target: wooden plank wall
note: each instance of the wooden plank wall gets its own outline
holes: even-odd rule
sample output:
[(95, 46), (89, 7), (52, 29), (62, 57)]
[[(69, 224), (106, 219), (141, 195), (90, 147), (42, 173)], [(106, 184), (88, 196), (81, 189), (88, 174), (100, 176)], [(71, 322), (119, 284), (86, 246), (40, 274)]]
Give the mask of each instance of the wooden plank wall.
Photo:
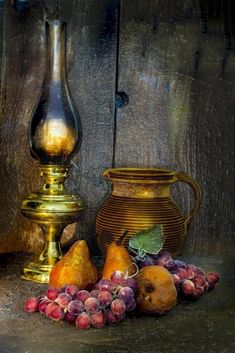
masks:
[(105, 0), (100, 1), (92, 0), (86, 1), (82, 0), (72, 1), (68, 9), (68, 1), (59, 1), (59, 17), (68, 23), (68, 41), (67, 45), (68, 55), (68, 77), (71, 90), (82, 120), (83, 136), (82, 149), (74, 159), (77, 167), (72, 169), (72, 174), (68, 180), (69, 189), (75, 193), (80, 193), (86, 201), (87, 205), (82, 224), (79, 230), (81, 236), (93, 242), (94, 238), (94, 222), (98, 208), (107, 191), (107, 187), (102, 177), (102, 172), (112, 165), (113, 151), (115, 96), (116, 62), (117, 1)]
[(0, 178), (1, 182), (1, 247), (7, 251), (20, 249), (28, 243), (37, 242), (38, 237), (32, 235), (37, 234), (37, 229), (21, 216), (19, 209), (20, 200), (24, 194), (38, 186), (38, 182), (37, 173), (29, 154), (27, 136), (27, 128), (30, 114), (34, 103), (39, 93), (44, 67), (44, 57), (43, 53), (44, 41), (43, 32), (40, 23), (40, 18), (42, 18), (42, 9), (34, 4), (27, 10), (27, 14), (17, 13), (13, 7), (11, 1), (5, 2), (4, 21), (5, 35), (4, 39), (5, 45), (5, 61), (3, 77), (1, 124), (1, 174)]
[[(228, 249), (234, 249), (234, 163), (235, 59), (233, 46), (235, 31), (233, 15), (234, 7), (232, 0), (177, 1), (169, 0), (80, 0), (36, 1), (30, 0), (27, 11), (20, 13), (14, 10), (10, 1), (5, 2), (4, 17), (1, 6), (0, 43), (0, 58), (3, 74), (3, 83), (1, 93), (1, 125), (0, 156), (1, 162), (0, 187), (1, 191), (0, 212), (0, 252), (12, 251), (24, 249), (37, 250), (43, 243), (38, 229), (20, 215), (19, 206), (20, 200), (39, 185), (38, 171), (29, 155), (27, 139), (27, 128), (32, 108), (38, 94), (44, 67), (44, 31), (43, 20), (57, 16), (68, 23), (67, 64), (69, 84), (81, 117), (84, 136), (81, 150), (74, 160), (75, 165), (67, 182), (70, 192), (79, 193), (86, 199), (88, 206), (81, 227), (71, 226), (66, 230), (62, 243), (80, 236), (86, 237), (93, 245), (95, 238), (94, 229), (95, 215), (109, 189), (101, 176), (103, 169), (112, 166), (150, 166), (165, 167), (189, 173), (198, 181), (202, 189), (203, 198), (200, 210), (190, 229), (190, 233), (183, 252), (187, 254), (226, 256)], [(174, 189), (173, 194), (187, 214), (193, 202), (192, 194), (188, 187), (179, 183)], [(129, 101), (128, 105), (115, 107), (115, 96), (116, 92), (125, 92)]]
[[(94, 221), (98, 205), (105, 195), (107, 188), (101, 176), (103, 170), (112, 165), (113, 151), (113, 139), (116, 67), (116, 2), (108, 0), (97, 1), (93, 0), (82, 1), (72, 1), (68, 7), (68, 1), (50, 1), (43, 2), (37, 0), (30, 1), (27, 11), (21, 13), (14, 10), (10, 1), (5, 2), (5, 17), (6, 69), (4, 73), (4, 83), (5, 95), (1, 120), (1, 186), (1, 228), (0, 232), (1, 240), (0, 251), (14, 251), (22, 249), (37, 250), (42, 246), (43, 239), (39, 228), (23, 217), (19, 210), (20, 201), (31, 192), (37, 189), (40, 182), (38, 170), (29, 154), (27, 135), (27, 129), (32, 109), (38, 95), (43, 76), (45, 60), (44, 39), (44, 19), (53, 18), (57, 15), (68, 23), (67, 58), (67, 68), (69, 84), (82, 121), (84, 138), (81, 151), (74, 160), (77, 168), (73, 168), (67, 184), (70, 192), (79, 193), (85, 198), (88, 206), (79, 235), (94, 239)], [(73, 225), (65, 232), (64, 241), (78, 236), (77, 226)]]
[[(234, 34), (232, 26), (232, 2), (224, 1), (172, 1), (138, 0), (134, 1), (122, 1), (121, 14), (119, 59), (119, 75), (118, 90), (126, 92), (129, 97), (129, 105), (118, 112), (116, 118), (116, 134), (115, 165), (150, 166), (164, 167), (186, 172), (197, 180), (201, 187), (203, 196), (201, 208), (191, 227), (184, 251), (188, 253), (220, 253), (224, 248), (224, 242), (231, 244), (234, 220), (232, 197), (234, 190), (234, 111), (235, 107), (234, 74), (234, 50), (232, 43)], [(176, 186), (175, 196), (187, 213), (193, 202), (191, 192), (186, 185)]]

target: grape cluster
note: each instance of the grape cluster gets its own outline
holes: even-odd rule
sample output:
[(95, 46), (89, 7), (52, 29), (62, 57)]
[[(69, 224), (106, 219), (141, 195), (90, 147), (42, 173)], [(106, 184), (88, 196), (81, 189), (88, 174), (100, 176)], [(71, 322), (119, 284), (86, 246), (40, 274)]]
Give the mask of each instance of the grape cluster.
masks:
[(98, 328), (105, 326), (105, 324), (113, 325), (123, 320), (127, 312), (133, 311), (137, 305), (134, 297), (136, 288), (136, 281), (132, 278), (125, 278), (123, 273), (119, 271), (115, 271), (110, 280), (102, 279), (96, 284), (94, 289), (90, 291), (86, 290), (79, 290), (75, 285), (69, 285), (59, 289), (49, 287), (44, 294), (37, 297), (29, 298), (24, 305), (24, 310), (30, 313), (38, 311), (54, 321), (65, 320), (70, 323), (75, 324), (78, 329), (86, 329), (92, 326)]
[(135, 260), (139, 267), (141, 268), (145, 266), (157, 265), (162, 266), (168, 270), (172, 275), (179, 296), (193, 299), (197, 299), (204, 294), (209, 290), (213, 289), (215, 285), (219, 280), (220, 278), (219, 274), (215, 272), (211, 272), (206, 275), (204, 271), (200, 268), (192, 264), (187, 264), (183, 261), (179, 260), (173, 260), (169, 252), (162, 250), (156, 255), (151, 255), (149, 254), (142, 258), (135, 257)]

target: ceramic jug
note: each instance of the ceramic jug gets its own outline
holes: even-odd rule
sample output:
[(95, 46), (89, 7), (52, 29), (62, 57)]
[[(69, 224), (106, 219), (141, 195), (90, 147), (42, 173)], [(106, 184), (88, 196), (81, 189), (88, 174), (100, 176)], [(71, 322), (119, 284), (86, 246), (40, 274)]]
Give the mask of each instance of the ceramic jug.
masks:
[[(105, 200), (98, 213), (96, 221), (96, 232), (98, 244), (102, 252), (105, 254), (108, 245), (113, 241), (118, 239), (125, 230), (129, 231), (123, 243), (127, 248), (129, 239), (140, 230), (149, 228), (154, 225), (158, 224), (162, 225), (163, 230), (163, 234), (165, 238), (163, 248), (169, 251), (174, 258), (177, 255), (182, 247), (186, 238), (188, 228), (199, 207), (201, 198), (200, 188), (197, 182), (190, 176), (186, 174), (165, 169), (149, 168), (116, 168), (106, 170), (102, 175), (112, 183), (112, 190), (109, 196)], [(171, 188), (175, 182), (186, 182), (193, 189), (195, 197), (195, 203), (189, 215), (185, 216), (171, 196)]]

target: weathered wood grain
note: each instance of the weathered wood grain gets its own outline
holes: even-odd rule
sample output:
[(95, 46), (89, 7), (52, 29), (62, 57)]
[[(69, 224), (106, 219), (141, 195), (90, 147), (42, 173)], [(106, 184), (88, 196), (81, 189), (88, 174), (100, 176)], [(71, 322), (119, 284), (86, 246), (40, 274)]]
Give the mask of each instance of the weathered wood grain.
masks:
[[(0, 1), (0, 92), (2, 92), (2, 84), (4, 69), (4, 1)], [(1, 104), (2, 102), (2, 94), (1, 96)]]
[[(97, 2), (88, 0), (71, 2), (63, 1), (52, 1), (41, 3), (37, 1), (30, 1), (29, 9), (24, 13), (16, 13), (9, 2), (6, 7), (5, 19), (6, 45), (6, 67), (4, 84), (6, 95), (1, 122), (1, 162), (2, 166), (1, 185), (1, 240), (0, 251), (13, 251), (22, 249), (37, 250), (42, 246), (43, 239), (40, 235), (40, 230), (22, 216), (19, 210), (20, 201), (31, 192), (37, 189), (40, 183), (38, 172), (29, 153), (27, 134), (30, 115), (41, 85), (45, 66), (45, 36), (43, 19), (55, 18), (56, 15), (68, 23), (67, 50), (68, 67), (67, 68), (70, 87), (81, 117), (84, 135), (82, 149), (78, 156), (74, 161), (79, 171), (74, 167), (67, 184), (69, 191), (82, 194), (87, 201), (88, 206), (82, 228), (78, 235), (91, 240), (95, 241), (94, 230), (95, 213), (100, 202), (106, 193), (107, 187), (101, 176), (103, 170), (112, 164), (113, 148), (113, 122), (115, 86), (116, 20), (116, 2), (106, 0)], [(72, 225), (66, 232), (65, 239), (69, 238), (73, 235), (78, 236), (76, 226)]]
[[(234, 103), (232, 99), (234, 92), (234, 79), (230, 76), (230, 82), (223, 80), (221, 76), (225, 47), (224, 32), (221, 9), (211, 13), (210, 18), (207, 24), (209, 32), (203, 35), (200, 6), (199, 1), (177, 1), (177, 7), (173, 1), (164, 2), (151, 0), (150, 1), (122, 1), (119, 56), (119, 77), (118, 90), (126, 92), (129, 97), (129, 106), (118, 111), (116, 124), (117, 128), (116, 135), (115, 166), (150, 166), (165, 167), (186, 172), (196, 178), (202, 189), (203, 200), (201, 209), (191, 227), (190, 234), (184, 250), (189, 253), (221, 252), (221, 244), (231, 239), (231, 214), (232, 210), (231, 193), (233, 189), (231, 176), (234, 175), (234, 168), (231, 164), (234, 130)], [(187, 213), (193, 200), (187, 187), (182, 185), (175, 196)], [(226, 183), (221, 185), (225, 177)]]
[(38, 173), (29, 154), (29, 149), (27, 136), (29, 120), (32, 108), (38, 95), (44, 70), (44, 57), (43, 53), (44, 41), (42, 22), (42, 13), (39, 2), (32, 1), (26, 12), (22, 13), (17, 13), (14, 9), (10, 1), (7, 1), (5, 11), (5, 47), (6, 53), (4, 83), (4, 104), (1, 119), (1, 144), (0, 148), (1, 152), (1, 191), (0, 208), (1, 212), (0, 217), (1, 221), (0, 234), (1, 239), (0, 248), (0, 252), (5, 251), (19, 250), (26, 247), (38, 247), (42, 242), (35, 227), (22, 216), (19, 209), (20, 201), (31, 191), (38, 187)]
[[(197, 9), (183, 7), (183, 2), (176, 2), (182, 7), (166, 6), (160, 1), (149, 1), (145, 3), (137, 1), (134, 6), (132, 1), (123, 1), (122, 6), (120, 40), (119, 79), (118, 91), (124, 91), (129, 95), (130, 105), (117, 113), (117, 148), (115, 152), (115, 162), (117, 166), (123, 164), (137, 166), (170, 166), (181, 170), (184, 165), (184, 160), (175, 158), (176, 153), (184, 158), (185, 140), (188, 121), (187, 117), (189, 105), (189, 90), (191, 83), (191, 77), (194, 71), (195, 55), (198, 45), (198, 39), (199, 25)], [(182, 17), (185, 12), (189, 17)], [(179, 135), (181, 136), (179, 144)]]
[[(198, 50), (200, 59), (196, 75), (191, 88), (191, 124), (189, 138), (189, 150), (188, 163), (195, 176), (201, 185), (203, 196), (202, 206), (194, 225), (194, 233), (187, 244), (185, 251), (196, 252), (204, 254), (221, 254), (221, 257), (226, 257), (233, 241), (234, 223), (234, 166), (235, 156), (234, 152), (235, 138), (235, 100), (234, 49), (227, 52), (227, 39), (224, 34), (224, 27), (222, 2), (208, 2), (206, 17), (206, 28), (202, 28)], [(224, 61), (226, 54), (228, 60)], [(230, 40), (234, 40), (231, 35)]]
[(58, 18), (58, 14), (59, 0), (40, 0), (41, 7), (43, 11), (43, 19), (45, 20), (54, 19)]
[(102, 177), (103, 170), (111, 166), (113, 153), (114, 117), (116, 62), (116, 31), (117, 1), (105, 0), (99, 1), (91, 0), (83, 1), (79, 0), (71, 2), (69, 6), (67, 1), (59, 1), (59, 16), (68, 23), (67, 62), (68, 78), (71, 91), (81, 118), (83, 130), (83, 140), (81, 149), (74, 160), (79, 170), (74, 167), (68, 182), (71, 191), (81, 194), (85, 199), (88, 207), (84, 214), (84, 220), (81, 227), (80, 235), (85, 238), (94, 242), (95, 238), (94, 225), (97, 211), (107, 191), (107, 186)]

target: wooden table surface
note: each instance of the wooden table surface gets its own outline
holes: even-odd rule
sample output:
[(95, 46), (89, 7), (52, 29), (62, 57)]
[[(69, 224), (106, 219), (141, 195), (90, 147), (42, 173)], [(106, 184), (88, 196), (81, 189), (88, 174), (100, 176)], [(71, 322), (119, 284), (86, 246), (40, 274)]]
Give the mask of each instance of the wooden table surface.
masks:
[(228, 255), (226, 262), (212, 257), (201, 257), (185, 258), (186, 262), (191, 262), (202, 267), (207, 271), (214, 270), (219, 271), (222, 278), (215, 289), (202, 297), (197, 302), (180, 303), (170, 312), (165, 316), (160, 317), (148, 316), (131, 316), (118, 325), (99, 329), (91, 328), (85, 331), (80, 331), (65, 322), (54, 322), (38, 313), (28, 314), (23, 311), (23, 305), (26, 298), (41, 293), (45, 286), (21, 280), (20, 272), (24, 262), (29, 258), (25, 252), (1, 256), (0, 261), (0, 353), (64, 353), (77, 352), (82, 353), (117, 352), (122, 353), (126, 352), (189, 353), (235, 353), (235, 269)]

